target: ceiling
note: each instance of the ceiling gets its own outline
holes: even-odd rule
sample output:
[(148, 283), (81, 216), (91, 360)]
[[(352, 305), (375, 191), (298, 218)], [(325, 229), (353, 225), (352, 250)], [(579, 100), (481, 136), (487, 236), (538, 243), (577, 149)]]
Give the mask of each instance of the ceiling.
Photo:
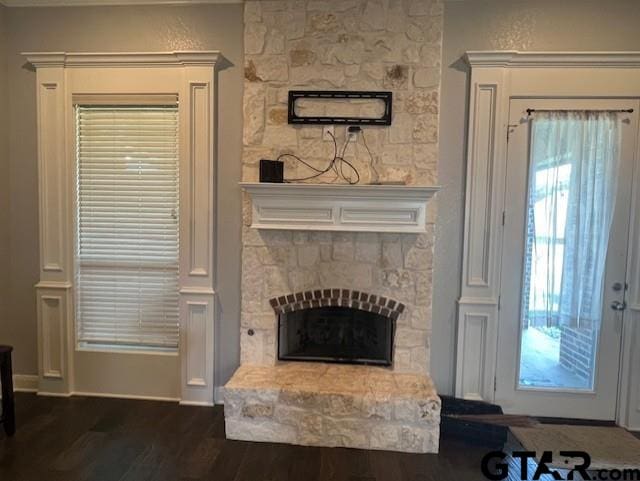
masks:
[(0, 4), (10, 7), (41, 7), (64, 6), (86, 6), (109, 5), (151, 5), (155, 4), (159, 5), (174, 4), (182, 5), (197, 4), (206, 4), (243, 3), (244, 0), (0, 0)]

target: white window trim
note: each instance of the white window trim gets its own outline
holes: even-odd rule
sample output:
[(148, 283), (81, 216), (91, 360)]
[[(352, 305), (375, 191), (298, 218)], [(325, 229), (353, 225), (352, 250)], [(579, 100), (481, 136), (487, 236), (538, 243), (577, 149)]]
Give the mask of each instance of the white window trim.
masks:
[[(40, 248), (40, 281), (37, 285), (39, 374), (38, 390), (40, 394), (70, 395), (78, 390), (74, 381), (75, 327), (73, 295), (75, 235), (74, 168), (73, 94), (158, 94), (177, 93), (179, 97), (180, 148), (180, 347), (181, 380), (179, 389), (181, 403), (211, 405), (214, 401), (214, 324), (217, 310), (215, 284), (215, 220), (214, 216), (216, 157), (215, 139), (216, 123), (216, 68), (223, 56), (217, 51), (125, 53), (76, 53), (52, 52), (23, 54), (36, 69), (37, 85), (37, 110)], [(109, 87), (108, 78), (118, 78), (117, 87)]]
[[(502, 245), (502, 214), (504, 210), (504, 184), (506, 164), (509, 98), (516, 97), (640, 98), (640, 52), (548, 52), (478, 51), (466, 53), (465, 59), (470, 68), (465, 214), (461, 293), (458, 303), (456, 380), (455, 393), (457, 397), (490, 401), (494, 399), (499, 319), (500, 266)], [(623, 354), (617, 420), (620, 425), (633, 429), (640, 429), (640, 382), (636, 371), (640, 360), (640, 282), (640, 169), (636, 168), (634, 176), (634, 197), (632, 205), (629, 272), (631, 272), (628, 315), (624, 316), (623, 339)], [(640, 158), (640, 150), (635, 157)]]

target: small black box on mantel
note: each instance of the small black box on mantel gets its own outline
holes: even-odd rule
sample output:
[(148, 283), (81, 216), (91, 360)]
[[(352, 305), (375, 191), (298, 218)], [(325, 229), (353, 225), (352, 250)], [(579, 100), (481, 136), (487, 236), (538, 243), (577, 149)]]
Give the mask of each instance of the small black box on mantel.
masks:
[(261, 159), (259, 165), (260, 169), (260, 173), (259, 177), (261, 182), (270, 183), (283, 183), (283, 178), (284, 164), (282, 161), (274, 160)]

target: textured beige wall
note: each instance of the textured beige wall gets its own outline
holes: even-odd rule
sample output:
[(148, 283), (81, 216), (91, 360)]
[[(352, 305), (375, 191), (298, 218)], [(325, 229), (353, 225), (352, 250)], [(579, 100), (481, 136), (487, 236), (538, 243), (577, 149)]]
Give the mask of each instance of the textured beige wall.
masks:
[(8, 133), (7, 128), (9, 124), (7, 108), (8, 97), (7, 88), (6, 13), (6, 8), (0, 5), (0, 344), (7, 343), (9, 334), (8, 316), (9, 272), (9, 169), (8, 146)]
[[(218, 48), (235, 64), (220, 74), (220, 174), (227, 180), (219, 182), (222, 211), (219, 233), (222, 251), (218, 272), (223, 312), (218, 341), (223, 337), (225, 341), (217, 348), (219, 384), (232, 372), (238, 361), (240, 194), (235, 182), (240, 176), (242, 81), (242, 6), (70, 8), (60, 9), (0, 9), (0, 342), (12, 342), (16, 347), (16, 373), (36, 373), (35, 303), (33, 289), (38, 274), (37, 207), (34, 74), (23, 67), (24, 59), (18, 53), (27, 50), (163, 50), (178, 48)], [(465, 161), (467, 72), (459, 60), (464, 51), (475, 49), (568, 50), (640, 50), (640, 1), (568, 0), (558, 1), (469, 0), (446, 2), (445, 6), (440, 128), (439, 182), (445, 187), (439, 194), (434, 268), (433, 341), (431, 348), (431, 373), (440, 391), (452, 392), (454, 378), (456, 301), (459, 297)], [(1, 35), (3, 22), (8, 31), (11, 110), (7, 111), (3, 49), (7, 44)], [(3, 135), (8, 132), (11, 145), (11, 171), (3, 154)], [(12, 246), (10, 267), (5, 245), (10, 241)], [(3, 318), (3, 307), (9, 300), (11, 308)], [(11, 290), (4, 284), (11, 278)], [(11, 220), (7, 218), (9, 201)]]
[(442, 86), (441, 95), (439, 180), (444, 189), (438, 194), (438, 215), (434, 261), (433, 343), (431, 353), (431, 372), (440, 393), (452, 393), (454, 384), (456, 304), (460, 292), (464, 202), (465, 152), (467, 113), (468, 72), (460, 58), (466, 50), (496, 50), (503, 49), (564, 51), (598, 50), (602, 51), (640, 50), (640, 3), (636, 0), (576, 0), (498, 1), (466, 0), (445, 2)]
[[(239, 362), (239, 287), (241, 198), (238, 184), (241, 168), (242, 102), (242, 5), (203, 5), (190, 7), (168, 6), (158, 7), (11, 8), (6, 10), (7, 18), (9, 54), (10, 121), (10, 231), (11, 261), (9, 271), (11, 282), (9, 294), (11, 302), (6, 336), (4, 326), (0, 334), (0, 341), (15, 345), (15, 372), (23, 374), (34, 374), (37, 370), (36, 327), (36, 308), (33, 285), (38, 281), (38, 234), (35, 73), (27, 67), (20, 53), (27, 51), (156, 51), (202, 49), (219, 49), (232, 65), (219, 73), (219, 101), (218, 240), (220, 248), (217, 271), (221, 310), (216, 349), (216, 384), (224, 384)], [(5, 229), (7, 222), (0, 222)]]

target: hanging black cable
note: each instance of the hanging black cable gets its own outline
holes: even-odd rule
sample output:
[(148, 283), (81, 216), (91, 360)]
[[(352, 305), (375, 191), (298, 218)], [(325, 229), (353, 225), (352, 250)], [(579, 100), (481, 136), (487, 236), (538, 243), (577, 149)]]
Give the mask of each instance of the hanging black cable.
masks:
[[(336, 137), (330, 132), (328, 132), (332, 139), (334, 144), (334, 155), (325, 169), (319, 169), (313, 166), (295, 154), (286, 153), (279, 156), (277, 160), (287, 157), (291, 157), (304, 165), (315, 173), (306, 177), (294, 178), (284, 178), (285, 183), (306, 181), (317, 178), (332, 170), (336, 175), (336, 179), (341, 178), (348, 183), (352, 185), (357, 184), (360, 180), (360, 176), (358, 171), (353, 164), (343, 158), (350, 141), (351, 140), (347, 139), (342, 149), (341, 155), (338, 155), (338, 147)], [(355, 173), (355, 181), (351, 176), (347, 177), (344, 173), (343, 164), (345, 164)]]

